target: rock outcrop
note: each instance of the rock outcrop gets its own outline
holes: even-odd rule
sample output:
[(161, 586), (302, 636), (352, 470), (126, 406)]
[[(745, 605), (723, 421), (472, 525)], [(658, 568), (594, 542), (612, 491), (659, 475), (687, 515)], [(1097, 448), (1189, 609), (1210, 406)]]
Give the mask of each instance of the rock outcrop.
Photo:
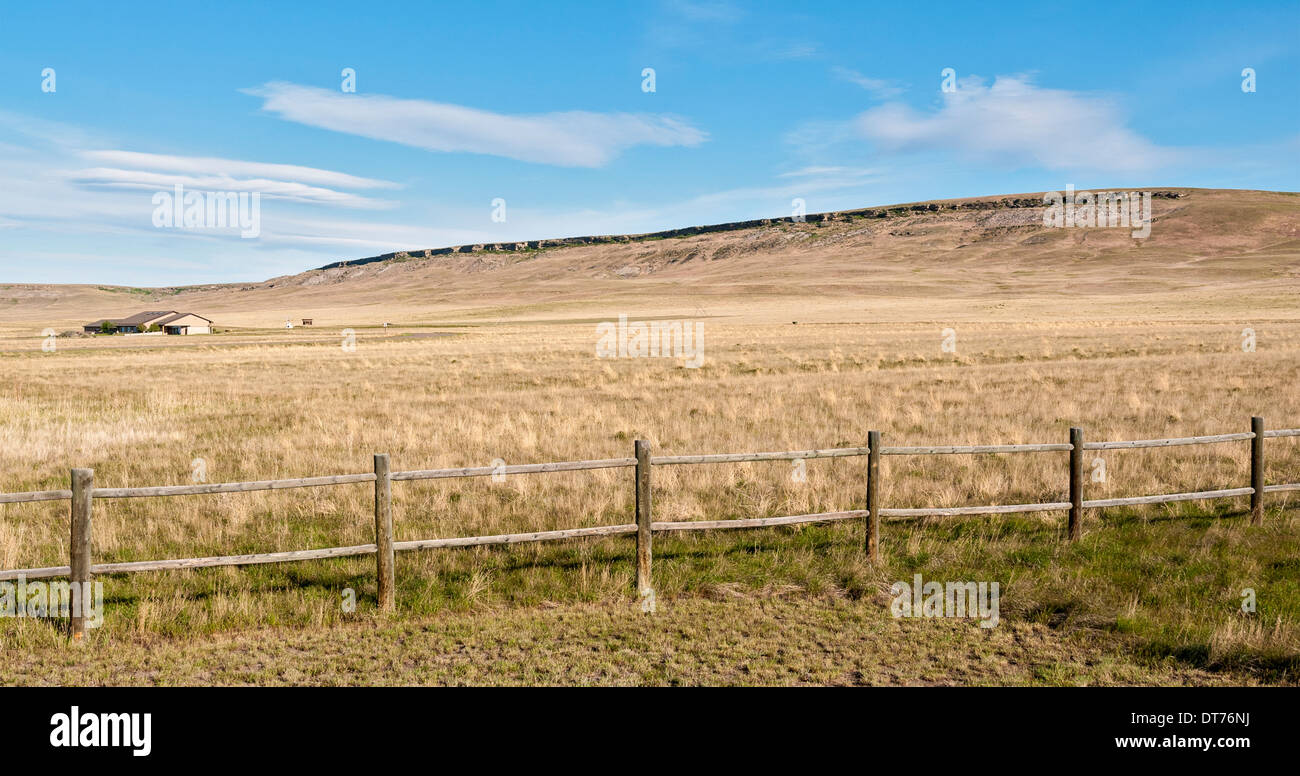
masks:
[[(793, 216), (742, 221), (690, 227), (640, 234), (583, 236), (515, 242), (464, 245), (430, 249), (403, 251), (365, 258), (335, 262), (317, 269), (324, 270), (365, 265), (378, 262), (433, 258), (439, 256), (462, 253), (533, 251), (571, 246), (632, 242), (683, 237), (720, 232), (735, 231), (784, 223), (819, 223), (851, 221), (861, 219), (879, 219), (945, 211), (960, 211), (1041, 208), (1044, 204), (1042, 197), (1017, 197), (1011, 198), (964, 200), (899, 205), (881, 208), (868, 208), (846, 211), (808, 214), (801, 219)], [(1177, 199), (1184, 195), (1176, 191), (1154, 191), (1151, 197), (1159, 199)]]

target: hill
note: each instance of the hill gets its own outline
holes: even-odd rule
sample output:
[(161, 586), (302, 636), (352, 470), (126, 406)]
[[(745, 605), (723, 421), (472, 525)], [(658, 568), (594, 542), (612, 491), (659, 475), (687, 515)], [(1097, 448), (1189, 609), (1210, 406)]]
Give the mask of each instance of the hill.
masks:
[(314, 317), (319, 325), (561, 319), (608, 314), (612, 305), (639, 314), (760, 315), (755, 303), (777, 320), (798, 311), (808, 320), (843, 317), (846, 303), (871, 316), (911, 318), (1051, 314), (1054, 298), (1096, 298), (1098, 316), (1231, 314), (1242, 309), (1287, 314), (1300, 287), (1300, 195), (1287, 192), (1192, 189), (1156, 189), (1150, 237), (1136, 240), (1127, 228), (1051, 228), (1044, 226), (1042, 194), (944, 200), (809, 216), (805, 223), (776, 219), (680, 229), (662, 233), (575, 238), (410, 251), (334, 263), (298, 274), (251, 283), (146, 289), (79, 285), (0, 285), (0, 323), (64, 325), (156, 307), (196, 310), (227, 326), (273, 326), (287, 318)]

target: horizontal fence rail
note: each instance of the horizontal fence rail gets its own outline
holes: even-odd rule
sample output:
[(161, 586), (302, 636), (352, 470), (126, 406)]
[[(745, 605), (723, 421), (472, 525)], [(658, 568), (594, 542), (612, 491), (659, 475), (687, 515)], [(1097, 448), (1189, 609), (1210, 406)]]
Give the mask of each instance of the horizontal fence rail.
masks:
[(1242, 488), (1143, 496), (1084, 501), (1082, 505), (1086, 508), (1098, 508), (1119, 506), (1152, 504), (1234, 497), (1245, 495), (1253, 495), (1255, 491), (1250, 487)]
[(862, 447), (817, 450), (747, 453), (692, 455), (651, 457), (652, 465), (675, 465), (746, 462), (808, 459), (861, 456), (869, 454), (869, 448)]
[(95, 488), (92, 495), (96, 498), (136, 498), (217, 494), (327, 486), (358, 483), (374, 482), (377, 476), (372, 473), (329, 476), (249, 482), (219, 483), (178, 486), (167, 486), (124, 488)]
[(72, 490), (52, 490), (45, 491), (18, 493), (0, 494), (0, 504), (11, 503), (24, 503), (57, 500), (69, 500), (72, 496)]
[[(1263, 524), (1263, 494), (1300, 491), (1300, 482), (1265, 484), (1264, 438), (1300, 437), (1300, 428), (1264, 430), (1263, 418), (1253, 417), (1250, 432), (1162, 439), (1086, 442), (1081, 429), (1071, 428), (1068, 443), (913, 446), (883, 446), (878, 431), (868, 432), (868, 446), (768, 452), (651, 456), (649, 442), (636, 441), (633, 457), (541, 463), (390, 472), (388, 455), (375, 455), (375, 472), (246, 482), (119, 488), (94, 487), (93, 469), (72, 469), (71, 489), (0, 494), (0, 505), (66, 500), (71, 504), (70, 565), (0, 571), (0, 580), (68, 578), (74, 582), (85, 582), (95, 575), (240, 566), (376, 555), (380, 611), (393, 608), (394, 572), (392, 558), (394, 552), (517, 544), (582, 538), (635, 535), (637, 547), (636, 584), (644, 611), (654, 611), (651, 538), (654, 533), (758, 528), (862, 520), (865, 528), (864, 547), (871, 562), (879, 561), (879, 524), (887, 517), (890, 522), (920, 518), (1068, 511), (1067, 539), (1081, 538), (1083, 510), (1251, 496), (1251, 523)], [(375, 484), (375, 543), (341, 547), (178, 559), (92, 563), (91, 525), (94, 498), (141, 498), (238, 493), (363, 483)], [(625, 468), (635, 468), (634, 523), (495, 535), (394, 541), (392, 535), (391, 482)], [(769, 517), (716, 520), (652, 521), (652, 467), (853, 457), (867, 456), (864, 509)], [(1039, 503), (918, 508), (880, 507), (880, 456), (1013, 454), (1069, 452), (1069, 500)], [(1251, 442), (1250, 487), (1087, 500), (1083, 499), (1083, 452), (1242, 442)], [(75, 643), (84, 635), (84, 622), (74, 616), (69, 631)]]
[(634, 523), (624, 525), (604, 526), (526, 533), (395, 542), (394, 547), (399, 550), (412, 550), (510, 544), (566, 539), (590, 536), (614, 536), (635, 533), (638, 528)]
[[(376, 553), (376, 544), (354, 546), (252, 554), (149, 561), (143, 561), (97, 564), (91, 566), (92, 573), (101, 574), (134, 573), (153, 571), (253, 565), (347, 557)], [(27, 579), (40, 579), (66, 576), (70, 573), (68, 566), (8, 571), (0, 571), (0, 581), (16, 579), (21, 576)]]
[(951, 454), (979, 454), (1065, 451), (1072, 450), (1072, 445), (1068, 444), (1022, 444), (1000, 445), (939, 446), (921, 447), (882, 447), (880, 454), (885, 455), (928, 455)]
[(1250, 440), (1254, 438), (1254, 434), (1250, 432), (1218, 435), (1165, 439), (1140, 440), (1084, 443), (1084, 450), (1103, 450), (1182, 446)]
[(866, 517), (869, 510), (852, 510), (848, 511), (820, 513), (763, 518), (735, 519), (708, 521), (651, 522), (652, 529), (658, 531), (681, 531), (750, 528), (810, 523), (833, 522)]
[(395, 472), (391, 475), (391, 479), (397, 481), (479, 477), (483, 476), (559, 472), (632, 467), (636, 465), (635, 459), (631, 458), (592, 460), (548, 463), (511, 465), (495, 467), (491, 466)]
[(1024, 513), (1067, 510), (1072, 507), (1072, 501), (992, 506), (979, 506), (936, 508), (887, 508), (879, 510), (882, 517), (908, 518), (913, 517), (952, 516)]

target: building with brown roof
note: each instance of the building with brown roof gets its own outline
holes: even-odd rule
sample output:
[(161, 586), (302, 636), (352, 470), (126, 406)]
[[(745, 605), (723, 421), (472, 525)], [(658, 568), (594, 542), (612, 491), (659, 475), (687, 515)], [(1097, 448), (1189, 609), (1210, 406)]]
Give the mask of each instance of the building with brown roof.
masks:
[(122, 319), (103, 319), (83, 326), (84, 332), (93, 334), (107, 331), (111, 333), (139, 333), (151, 330), (171, 335), (210, 334), (212, 330), (212, 320), (192, 313), (185, 313), (170, 311), (145, 311)]

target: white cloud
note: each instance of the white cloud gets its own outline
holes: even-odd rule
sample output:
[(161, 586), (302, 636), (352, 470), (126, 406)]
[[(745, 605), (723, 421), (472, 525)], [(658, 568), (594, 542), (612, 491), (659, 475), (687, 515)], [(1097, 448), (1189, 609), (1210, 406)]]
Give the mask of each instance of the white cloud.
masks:
[(109, 163), (116, 166), (67, 171), (61, 174), (65, 180), (81, 188), (103, 190), (134, 190), (157, 191), (180, 185), (194, 190), (256, 192), (270, 198), (310, 204), (320, 204), (363, 209), (382, 209), (396, 207), (396, 202), (370, 198), (339, 190), (343, 188), (400, 188), (395, 182), (355, 176), (340, 172), (296, 165), (267, 163), (209, 157), (196, 157), (156, 154), (118, 150), (87, 150), (76, 152), (83, 159)]
[(832, 177), (842, 179), (852, 179), (869, 177), (878, 175), (880, 171), (867, 168), (856, 168), (841, 166), (809, 166), (797, 170), (781, 173), (778, 177), (785, 178)]
[(263, 98), (263, 110), (302, 124), (435, 151), (479, 153), (560, 166), (601, 167), (626, 149), (638, 145), (671, 146), (696, 146), (708, 139), (706, 133), (673, 116), (575, 111), (530, 115), (508, 115), (451, 104), (381, 95), (359, 95), (275, 81), (244, 92)]
[[(0, 250), (0, 269), (16, 270), (22, 251), (11, 249), (15, 239), (23, 240), (26, 247), (92, 235), (109, 235), (114, 245), (150, 245), (146, 252), (165, 250), (227, 252), (216, 258), (265, 255), (268, 246), (315, 241), (319, 251), (331, 247), (352, 252), (366, 242), (388, 244), (418, 237), (439, 237), (435, 230), (405, 230), (400, 225), (378, 224), (367, 232), (360, 222), (338, 218), (338, 207), (369, 212), (398, 205), (394, 202), (362, 196), (343, 189), (371, 190), (401, 188), (398, 183), (325, 169), (200, 156), (180, 156), (105, 149), (109, 142), (79, 130), (0, 111), (0, 226), (10, 250)], [(196, 191), (241, 191), (262, 193), (262, 240), (250, 241), (220, 230), (164, 230), (154, 226), (152, 192), (170, 191), (176, 183)], [(321, 205), (332, 206), (333, 214), (312, 219), (312, 212)], [(125, 266), (119, 257), (109, 257), (103, 266)], [(131, 266), (143, 266), (147, 258), (133, 254)], [(248, 266), (260, 266), (261, 259), (248, 259)], [(53, 236), (49, 241), (40, 237), (41, 232)], [(85, 168), (87, 161), (103, 165)]]
[(901, 94), (905, 90), (893, 82), (888, 80), (869, 77), (855, 70), (839, 66), (834, 66), (831, 71), (838, 77), (855, 84), (868, 91), (876, 98), (885, 99)]
[(295, 165), (254, 162), (208, 157), (177, 156), (117, 150), (82, 151), (83, 158), (124, 168), (157, 170), (167, 172), (243, 176), (297, 181), (308, 184), (344, 188), (399, 188), (399, 183), (356, 176), (334, 171)]
[(43, 148), (64, 149), (71, 147), (85, 147), (93, 142), (91, 134), (78, 127), (63, 123), (16, 113), (0, 110), (0, 131), (6, 131), (23, 137), (27, 142), (24, 148), (35, 146)]
[(66, 173), (67, 181), (79, 186), (89, 188), (154, 191), (170, 190), (178, 184), (193, 190), (214, 191), (257, 192), (267, 197), (309, 204), (322, 204), (365, 209), (379, 209), (395, 207), (397, 203), (364, 197), (331, 189), (308, 185), (302, 182), (256, 178), (238, 179), (225, 174), (185, 175), (148, 171), (111, 168), (90, 168)]
[(955, 92), (944, 93), (942, 107), (925, 115), (897, 102), (862, 112), (851, 124), (857, 131), (886, 151), (950, 151), (1000, 162), (1059, 169), (1134, 171), (1154, 169), (1170, 162), (1175, 152), (1160, 148), (1127, 127), (1118, 108), (1108, 100), (1071, 91), (1040, 88), (1021, 76), (1000, 76), (988, 87), (977, 77), (963, 78)]

